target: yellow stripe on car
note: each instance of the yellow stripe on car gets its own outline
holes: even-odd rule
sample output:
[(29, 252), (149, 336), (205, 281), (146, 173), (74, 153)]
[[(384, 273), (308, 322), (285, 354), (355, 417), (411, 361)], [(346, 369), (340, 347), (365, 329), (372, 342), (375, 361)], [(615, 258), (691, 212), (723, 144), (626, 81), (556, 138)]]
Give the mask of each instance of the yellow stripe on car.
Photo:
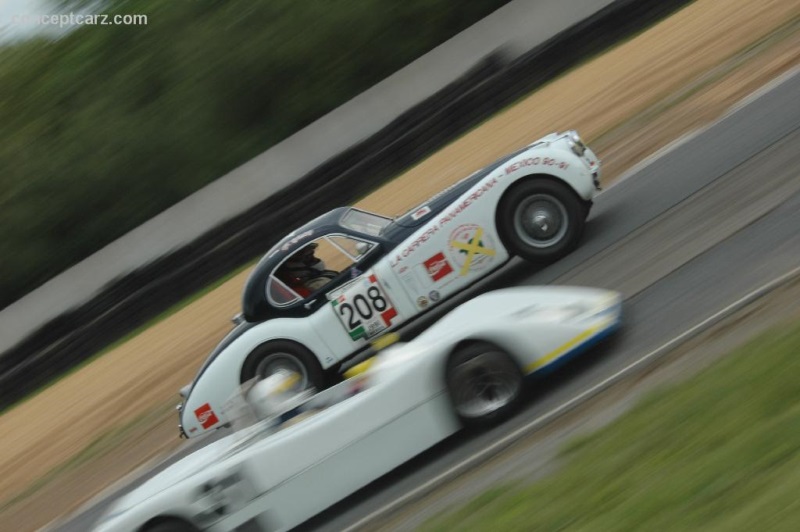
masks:
[(354, 366), (343, 373), (344, 379), (349, 379), (366, 372), (369, 367), (375, 362), (375, 357), (372, 357)]
[(532, 372), (546, 365), (595, 334), (599, 330), (601, 329), (601, 326), (595, 326), (581, 333), (544, 356), (528, 365), (525, 368), (526, 373)]
[[(371, 346), (374, 350), (378, 351), (382, 350), (399, 341), (400, 339), (400, 334), (392, 332), (377, 338), (371, 342)], [(354, 366), (342, 374), (347, 379), (354, 377), (365, 372), (376, 361), (374, 356)]]
[(300, 375), (296, 372), (292, 371), (286, 378), (285, 380), (276, 387), (276, 392), (282, 393), (287, 391), (296, 385), (296, 384), (300, 379)]
[(377, 351), (382, 350), (399, 341), (401, 336), (397, 333), (389, 333), (375, 339), (371, 342), (371, 346)]

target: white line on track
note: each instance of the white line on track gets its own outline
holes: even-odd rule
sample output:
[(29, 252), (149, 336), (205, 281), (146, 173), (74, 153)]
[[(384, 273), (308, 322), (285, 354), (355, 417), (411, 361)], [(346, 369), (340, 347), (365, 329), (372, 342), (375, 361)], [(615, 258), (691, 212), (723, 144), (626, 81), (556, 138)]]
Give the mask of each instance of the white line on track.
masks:
[(672, 350), (749, 304), (800, 276), (800, 266), (752, 291), (675, 337), (595, 385), (555, 408), (534, 419), (419, 486), (369, 514), (345, 529), (344, 532), (350, 532), (360, 529), (379, 517), (389, 514), (406, 504), (426, 495), (441, 485), (457, 477), (490, 458), (522, 437), (551, 422), (605, 390), (623, 378), (644, 369)]

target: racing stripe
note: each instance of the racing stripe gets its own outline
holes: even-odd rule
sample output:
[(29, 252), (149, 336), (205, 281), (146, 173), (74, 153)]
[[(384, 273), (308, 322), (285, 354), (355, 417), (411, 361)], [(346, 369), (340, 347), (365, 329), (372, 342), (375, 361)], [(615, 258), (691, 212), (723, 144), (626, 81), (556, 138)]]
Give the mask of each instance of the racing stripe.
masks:
[(533, 362), (525, 367), (525, 372), (528, 373), (532, 372), (546, 365), (579, 345), (599, 331), (604, 326), (598, 325), (586, 330), (541, 358)]

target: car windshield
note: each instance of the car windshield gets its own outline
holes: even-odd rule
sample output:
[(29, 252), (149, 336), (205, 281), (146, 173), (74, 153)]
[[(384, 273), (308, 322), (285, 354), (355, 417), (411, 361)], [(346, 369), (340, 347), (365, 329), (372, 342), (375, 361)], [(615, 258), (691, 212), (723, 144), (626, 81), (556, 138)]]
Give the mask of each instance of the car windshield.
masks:
[(390, 224), (392, 219), (368, 212), (355, 209), (351, 209), (340, 219), (340, 224), (344, 227), (354, 231), (373, 236), (380, 236), (386, 226)]

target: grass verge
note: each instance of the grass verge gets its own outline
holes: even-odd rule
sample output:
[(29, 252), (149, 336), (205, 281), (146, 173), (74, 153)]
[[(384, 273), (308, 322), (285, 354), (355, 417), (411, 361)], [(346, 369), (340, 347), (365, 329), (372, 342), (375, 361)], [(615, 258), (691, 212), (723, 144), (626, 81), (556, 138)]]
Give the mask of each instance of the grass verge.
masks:
[(530, 486), (506, 485), (490, 490), (461, 508), (428, 522), (422, 530), (658, 530), (700, 529), (705, 530), (789, 530), (800, 521), (800, 387), (800, 322), (778, 328), (757, 337), (718, 363), (685, 382), (652, 393), (634, 409), (604, 429), (570, 442), (562, 452), (564, 467), (555, 475)]

